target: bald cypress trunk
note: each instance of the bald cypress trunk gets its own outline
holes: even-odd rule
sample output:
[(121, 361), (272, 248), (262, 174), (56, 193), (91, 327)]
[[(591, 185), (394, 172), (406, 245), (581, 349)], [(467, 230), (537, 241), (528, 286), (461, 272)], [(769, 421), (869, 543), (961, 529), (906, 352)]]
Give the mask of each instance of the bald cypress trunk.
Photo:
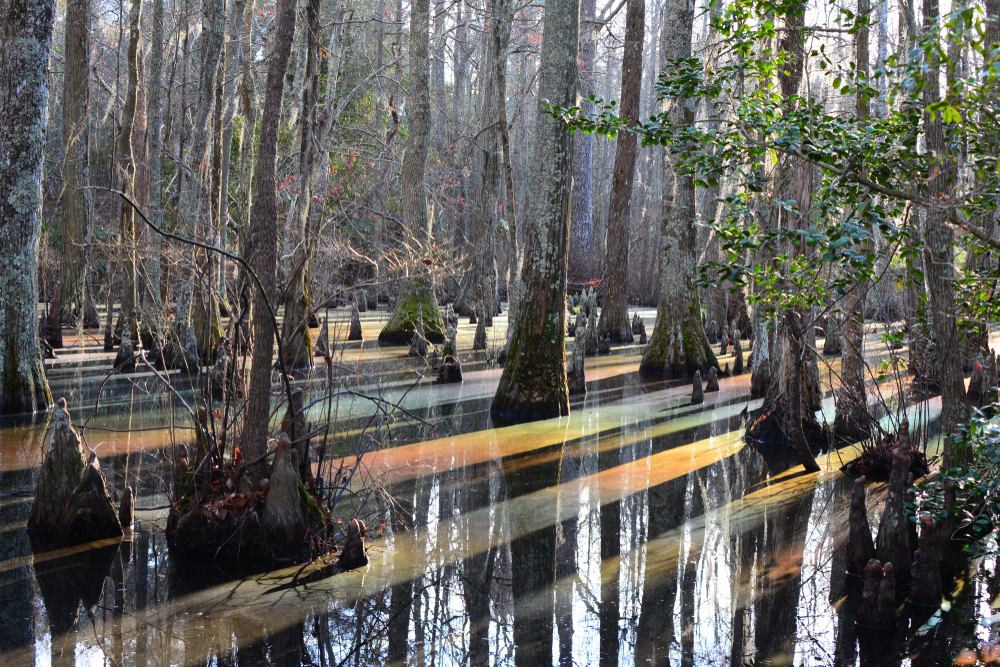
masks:
[(4, 111), (0, 116), (0, 248), (4, 248), (5, 260), (0, 264), (0, 415), (45, 410), (51, 399), (39, 352), (36, 308), (38, 299), (37, 274), (38, 248), (42, 217), (42, 182), (45, 130), (47, 119), (47, 92), (46, 78), (56, 3), (43, 0), (11, 0), (0, 7), (3, 12), (0, 22), (0, 107)]
[[(133, 149), (143, 146), (144, 137), (135, 136), (139, 81), (139, 71), (138, 66), (141, 11), (142, 0), (132, 0), (129, 5), (127, 67), (128, 71), (125, 101), (122, 111), (121, 128), (118, 139), (118, 151), (121, 156), (120, 173), (120, 189), (136, 202), (136, 173), (137, 161), (144, 160), (145, 156)], [(127, 333), (134, 346), (139, 343), (137, 324), (138, 312), (138, 300), (136, 262), (136, 213), (131, 206), (121, 202), (122, 251), (124, 256), (122, 279), (122, 312), (125, 317)]]
[[(164, 0), (154, 0), (149, 63), (149, 80), (147, 110), (147, 158), (149, 174), (149, 192), (148, 215), (150, 221), (158, 227), (162, 225), (163, 211), (162, 199), (163, 193), (160, 127), (162, 119), (160, 97), (161, 92), (164, 42), (163, 32), (164, 12)], [(143, 300), (147, 314), (152, 313), (156, 319), (155, 326), (159, 330), (162, 324), (159, 320), (161, 313), (160, 301), (161, 289), (161, 260), (163, 243), (161, 237), (154, 232), (148, 236), (150, 253), (144, 265), (148, 289), (143, 293)]]
[[(205, 192), (210, 191), (209, 146), (209, 125), (216, 95), (218, 67), (223, 45), (225, 18), (223, 0), (204, 0), (201, 41), (202, 55), (195, 119), (191, 129), (191, 146), (185, 159), (185, 170), (189, 177), (188, 188), (182, 196), (179, 213), (181, 218), (180, 233), (189, 238), (204, 235), (210, 224), (210, 206)], [(212, 294), (210, 258), (202, 251), (195, 252), (189, 248), (187, 256), (189, 267), (182, 269), (186, 274), (179, 291), (173, 328), (173, 344), (179, 347), (185, 361), (184, 366), (196, 368), (198, 358), (210, 356), (213, 341), (203, 335), (207, 327), (211, 328), (218, 317), (218, 306)], [(195, 320), (203, 337), (200, 341), (195, 338), (192, 310), (199, 311)], [(195, 308), (192, 303), (194, 296), (199, 301)]]
[[(425, 188), (425, 170), (428, 153), (431, 116), (429, 82), (429, 49), (430, 7), (429, 0), (414, 0), (411, 6), (409, 57), (409, 135), (402, 163), (402, 193), (403, 223), (411, 244), (417, 249), (417, 253), (425, 257), (430, 253), (433, 240), (428, 219)], [(411, 274), (405, 278), (395, 309), (379, 336), (380, 343), (408, 343), (415, 330), (418, 314), (422, 312), (427, 339), (437, 343), (444, 341), (444, 325), (439, 313), (432, 275), (422, 262), (412, 262)]]
[[(592, 197), (593, 193), (593, 156), (594, 138), (592, 134), (580, 133), (573, 139), (573, 174), (569, 261), (569, 276), (574, 280), (587, 282), (592, 279), (593, 219)], [(579, 83), (578, 84), (581, 109), (588, 114), (593, 113), (595, 106), (588, 98), (595, 93), (592, 82), (596, 50), (595, 31), (596, 0), (582, 0), (580, 10)]]
[(565, 307), (568, 229), (572, 175), (572, 138), (566, 125), (553, 119), (546, 113), (541, 100), (565, 107), (571, 106), (576, 98), (578, 41), (579, 35), (579, 0), (549, 0), (545, 9), (535, 142), (529, 214), (525, 218), (525, 255), (523, 273), (524, 289), (507, 362), (491, 407), (492, 414), (519, 419), (542, 419), (567, 415), (569, 411), (565, 367)]
[(69, 0), (66, 10), (64, 86), (62, 99), (63, 113), (62, 119), (64, 159), (62, 172), (66, 183), (63, 195), (63, 205), (61, 249), (63, 257), (60, 270), (60, 323), (75, 323), (82, 316), (84, 328), (94, 328), (100, 325), (92, 298), (87, 288), (87, 258), (86, 245), (90, 239), (90, 223), (93, 213), (93, 200), (89, 184), (89, 89), (91, 0)]
[[(266, 453), (269, 424), (274, 327), (268, 311), (268, 303), (274, 300), (277, 264), (278, 224), (276, 185), (276, 152), (284, 83), (295, 26), (295, 0), (279, 0), (276, 9), (276, 25), (269, 63), (262, 116), (257, 166), (257, 186), (250, 217), (250, 232), (253, 236), (255, 252), (254, 267), (265, 291), (254, 289), (252, 318), (253, 348), (249, 394), (243, 433), (244, 458), (250, 461)], [(251, 474), (251, 483), (255, 486), (267, 475), (263, 465), (257, 465)]]
[(310, 306), (309, 283), (313, 239), (310, 233), (310, 215), (313, 197), (313, 173), (317, 158), (316, 133), (317, 105), (319, 89), (319, 56), (320, 0), (309, 0), (305, 12), (306, 43), (301, 102), (301, 120), (299, 154), (299, 192), (292, 214), (295, 230), (289, 230), (298, 237), (293, 256), (282, 330), (286, 367), (304, 369), (312, 366), (313, 350), (307, 321)]
[[(627, 302), (627, 272), (629, 261), (629, 240), (632, 192), (638, 149), (638, 138), (630, 132), (619, 132), (617, 139), (610, 204), (606, 254), (604, 263), (603, 304), (599, 325), (599, 334), (609, 333), (613, 342), (622, 343), (633, 342)], [(638, 122), (641, 97), (645, 8), (645, 0), (630, 0), (627, 4), (621, 89), (620, 116), (633, 128)]]
[[(954, 453), (950, 437), (960, 423), (967, 421), (969, 413), (962, 370), (961, 348), (958, 339), (953, 282), (954, 278), (953, 235), (946, 221), (946, 213), (931, 208), (926, 211), (923, 259), (928, 311), (936, 348), (936, 375), (940, 383), (942, 402), (942, 429), (945, 436), (942, 467), (949, 468), (968, 461), (967, 457), (958, 458)], [(933, 201), (949, 197), (957, 177), (957, 163), (947, 150), (942, 114), (929, 112), (925, 109), (941, 100), (939, 79), (936, 75), (940, 66), (936, 56), (932, 55), (927, 70), (935, 76), (928, 76), (923, 92), (924, 111), (924, 128), (927, 151), (934, 156), (935, 166), (929, 171), (934, 175), (927, 180), (927, 197)], [(939, 21), (938, 0), (924, 0), (924, 26), (928, 31), (936, 28)], [(965, 454), (971, 457), (971, 450), (966, 449)], [(949, 82), (954, 77), (949, 70)]]
[[(640, 371), (647, 374), (688, 375), (698, 370), (704, 375), (717, 362), (708, 342), (702, 321), (699, 294), (694, 282), (696, 266), (695, 187), (692, 176), (682, 172), (672, 163), (667, 149), (662, 149), (665, 176), (669, 175), (674, 184), (664, 183), (661, 253), (662, 270), (656, 323), (640, 365)], [(692, 0), (669, 0), (665, 8), (661, 53), (664, 60), (691, 58), (694, 9)], [(680, 126), (694, 123), (694, 106), (690, 100), (673, 100), (670, 105), (672, 120)]]

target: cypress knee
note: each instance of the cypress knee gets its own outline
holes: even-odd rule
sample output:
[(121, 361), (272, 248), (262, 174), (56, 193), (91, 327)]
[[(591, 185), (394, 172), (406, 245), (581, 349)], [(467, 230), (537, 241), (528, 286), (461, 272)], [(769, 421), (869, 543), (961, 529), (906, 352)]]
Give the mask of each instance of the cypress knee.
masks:
[(848, 571), (859, 576), (863, 574), (867, 563), (875, 557), (875, 548), (867, 515), (865, 477), (863, 476), (855, 480), (851, 500), (849, 526), (849, 536), (847, 548), (847, 563)]

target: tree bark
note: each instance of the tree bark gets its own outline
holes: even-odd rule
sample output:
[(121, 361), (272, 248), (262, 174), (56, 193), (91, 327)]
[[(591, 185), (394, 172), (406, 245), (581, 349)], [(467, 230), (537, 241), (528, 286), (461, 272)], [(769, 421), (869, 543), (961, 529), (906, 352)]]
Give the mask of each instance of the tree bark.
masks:
[[(577, 281), (588, 282), (592, 277), (593, 219), (592, 199), (593, 195), (593, 156), (594, 138), (592, 134), (580, 133), (573, 139), (573, 171), (569, 261), (569, 276)], [(596, 0), (582, 0), (580, 8), (580, 30), (579, 65), (580, 71), (578, 88), (581, 109), (588, 114), (592, 114), (596, 107), (588, 98), (594, 94), (592, 82), (596, 49), (595, 32)]]
[[(147, 109), (147, 158), (149, 173), (149, 193), (148, 214), (150, 221), (158, 227), (162, 227), (163, 217), (163, 193), (161, 147), (160, 133), (161, 113), (160, 96), (161, 92), (164, 44), (163, 35), (164, 11), (164, 0), (154, 0), (150, 49), (149, 83)], [(160, 235), (154, 233), (149, 236), (150, 256), (144, 264), (148, 289), (143, 293), (146, 314), (156, 318), (154, 325), (157, 331), (162, 329), (162, 324), (159, 320), (162, 314), (161, 299), (161, 280), (162, 276), (160, 264), (163, 245)]]
[[(118, 149), (121, 156), (120, 175), (120, 189), (136, 202), (136, 174), (137, 162), (144, 160), (145, 155), (139, 155), (137, 149), (143, 141), (134, 135), (139, 87), (139, 48), (141, 11), (142, 5), (141, 0), (131, 0), (129, 7), (127, 66), (128, 71), (125, 101), (122, 109), (121, 128), (118, 139)], [(135, 210), (130, 206), (121, 201), (122, 251), (124, 255), (124, 263), (122, 267), (122, 298), (121, 305), (129, 338), (136, 347), (139, 343), (137, 324), (138, 312), (138, 301), (136, 259), (136, 239), (137, 231)]]
[[(692, 176), (684, 173), (673, 164), (667, 149), (661, 149), (665, 175), (672, 171), (673, 187), (666, 182), (664, 186), (661, 244), (662, 270), (656, 323), (640, 365), (640, 373), (685, 377), (699, 370), (704, 376), (712, 366), (717, 366), (716, 358), (708, 342), (701, 316), (700, 298), (693, 279), (696, 266), (695, 187)], [(694, 7), (692, 0), (670, 0), (665, 7), (661, 52), (664, 59), (691, 58)], [(680, 126), (694, 123), (694, 108), (690, 101), (674, 100), (670, 109), (673, 122)]]
[[(430, 123), (429, 58), (430, 0), (413, 0), (411, 7), (409, 57), (409, 135), (402, 163), (402, 195), (403, 223), (408, 236), (420, 255), (428, 256), (433, 242), (427, 212), (425, 185), (425, 171), (429, 145)], [(434, 286), (433, 276), (422, 262), (414, 262), (411, 275), (405, 278), (400, 297), (392, 315), (380, 334), (379, 341), (385, 343), (408, 343), (415, 330), (417, 312), (422, 311), (427, 338), (433, 342), (443, 342), (445, 331), (439, 312)]]
[(89, 186), (89, 77), (91, 0), (69, 0), (66, 10), (64, 86), (62, 103), (63, 109), (62, 123), (64, 152), (63, 177), (66, 182), (63, 199), (62, 237), (61, 241), (62, 259), (60, 273), (60, 323), (75, 324), (82, 316), (84, 328), (95, 328), (99, 326), (96, 309), (88, 289), (86, 244), (90, 241), (90, 222), (92, 218), (93, 200)]
[[(927, 303), (936, 349), (936, 367), (941, 389), (942, 405), (942, 429), (944, 440), (942, 467), (946, 469), (970, 461), (971, 450), (965, 449), (962, 456), (956, 456), (950, 436), (959, 424), (968, 420), (969, 412), (962, 370), (961, 349), (958, 338), (953, 284), (954, 266), (952, 246), (953, 235), (942, 212), (929, 208), (926, 212), (923, 258)], [(933, 54), (927, 68), (928, 74), (923, 90), (925, 139), (927, 151), (934, 156), (934, 164), (927, 182), (927, 197), (932, 200), (948, 197), (957, 177), (957, 165), (946, 146), (942, 115), (926, 111), (927, 107), (940, 101), (939, 64)], [(936, 29), (939, 19), (938, 0), (924, 0), (924, 27), (929, 31)]]
[[(841, 388), (838, 394), (834, 424), (835, 433), (850, 440), (861, 440), (871, 433), (865, 378), (864, 347), (863, 327), (865, 304), (868, 285), (866, 281), (857, 285), (847, 297), (843, 330), (843, 344), (841, 375)], [(855, 61), (858, 73), (867, 78), (869, 71), (869, 26), (861, 20), (855, 37), (856, 43)], [(866, 97), (859, 91), (856, 96), (856, 115), (859, 120), (867, 119), (871, 105)], [(858, 16), (867, 17), (871, 10), (870, 0), (858, 0)]]
[[(276, 151), (285, 78), (295, 27), (295, 0), (277, 0), (275, 33), (266, 82), (264, 106), (262, 112), (257, 168), (257, 186), (250, 217), (251, 233), (254, 238), (255, 257), (254, 266), (264, 290), (254, 290), (252, 320), (253, 350), (248, 401), (243, 434), (244, 459), (253, 460), (266, 454), (269, 424), (274, 327), (268, 311), (268, 302), (273, 303), (277, 268), (278, 224), (276, 185)], [(254, 487), (267, 475), (263, 465), (257, 465), (251, 473), (250, 482)]]
[(307, 323), (310, 303), (309, 297), (310, 267), (313, 239), (310, 233), (310, 217), (314, 181), (313, 174), (317, 156), (316, 127), (319, 86), (319, 56), (320, 0), (309, 0), (306, 5), (304, 30), (306, 34), (305, 58), (302, 87), (299, 157), (299, 192), (293, 210), (294, 230), (287, 230), (296, 240), (292, 263), (282, 329), (286, 367), (300, 369), (311, 368), (313, 359), (312, 344)]
[[(197, 114), (191, 128), (191, 146), (183, 170), (189, 174), (189, 185), (182, 198), (180, 209), (182, 235), (193, 238), (209, 226), (210, 205), (205, 195), (205, 179), (210, 173), (208, 166), (209, 150), (208, 129), (216, 95), (218, 69), (224, 38), (225, 15), (223, 0), (206, 0), (203, 6), (202, 31), (201, 36), (202, 56), (197, 103)], [(179, 289), (173, 331), (175, 338), (173, 342), (182, 349), (188, 368), (197, 364), (197, 358), (209, 358), (214, 340), (204, 336), (206, 326), (215, 330), (218, 317), (218, 305), (212, 292), (211, 269), (212, 258), (192, 252), (189, 259), (192, 265)], [(198, 341), (192, 328), (192, 303), (196, 281), (198, 290), (198, 328), (204, 337)]]
[(526, 218), (524, 274), (524, 297), (520, 305), (508, 358), (490, 412), (503, 417), (530, 420), (568, 415), (569, 411), (565, 366), (565, 306), (568, 232), (572, 178), (572, 138), (566, 125), (551, 118), (546, 112), (541, 99), (565, 107), (575, 104), (578, 70), (579, 0), (549, 0), (546, 6), (543, 33), (543, 49), (540, 66), (534, 161), (529, 214)]
[[(638, 138), (632, 132), (618, 132), (610, 202), (606, 252), (604, 265), (603, 304), (598, 328), (599, 336), (608, 333), (614, 343), (632, 343), (633, 339), (628, 312), (627, 289), (627, 275), (629, 260), (629, 240), (632, 192), (638, 149)], [(643, 65), (642, 51), (644, 38), (645, 0), (629, 0), (627, 5), (622, 71), (620, 116), (630, 129), (635, 127), (639, 118)]]
[(37, 317), (38, 288), (37, 281), (38, 249), (42, 217), (42, 183), (45, 131), (48, 111), (46, 78), (56, 3), (39, 0), (11, 0), (1, 7), (3, 19), (0, 23), (0, 109), (4, 110), (0, 118), (0, 248), (4, 248), (5, 258), (0, 271), (0, 415), (44, 410), (52, 402), (39, 351)]

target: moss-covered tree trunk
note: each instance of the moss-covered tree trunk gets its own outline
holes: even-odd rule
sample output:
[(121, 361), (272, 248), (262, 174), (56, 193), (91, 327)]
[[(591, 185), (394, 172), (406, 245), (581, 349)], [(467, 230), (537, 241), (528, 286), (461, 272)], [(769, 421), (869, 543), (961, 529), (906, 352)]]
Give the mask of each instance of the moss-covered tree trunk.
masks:
[[(425, 186), (425, 170), (428, 153), (430, 126), (429, 60), (430, 0), (413, 0), (411, 7), (409, 57), (409, 135), (402, 163), (402, 193), (403, 223), (413, 245), (422, 256), (430, 253), (432, 242), (427, 212)], [(437, 343), (443, 342), (445, 330), (439, 313), (432, 275), (422, 262), (414, 262), (412, 272), (405, 277), (395, 309), (379, 336), (380, 343), (407, 344), (413, 337), (418, 310), (422, 309), (427, 339)]]
[[(629, 259), (629, 234), (633, 183), (638, 152), (638, 137), (631, 132), (620, 132), (618, 136), (613, 170), (606, 252), (604, 261), (603, 304), (598, 329), (599, 335), (609, 334), (613, 343), (633, 343), (627, 303), (627, 275)], [(620, 116), (633, 128), (639, 120), (642, 79), (645, 0), (631, 0), (627, 3), (621, 90)]]
[(37, 272), (38, 248), (42, 217), (42, 181), (45, 131), (47, 120), (47, 92), (46, 79), (56, 3), (43, 0), (14, 0), (0, 6), (0, 91), (0, 149), (0, 243), (5, 259), (0, 264), (0, 415), (45, 410), (51, 399), (39, 352), (37, 304), (38, 300)]
[(567, 415), (569, 411), (565, 366), (565, 306), (568, 232), (572, 171), (572, 136), (565, 124), (555, 121), (546, 113), (541, 100), (567, 108), (576, 102), (577, 62), (579, 30), (579, 0), (549, 0), (545, 9), (542, 53), (539, 74), (539, 92), (529, 213), (526, 217), (524, 233), (523, 296), (520, 302), (508, 358), (491, 409), (493, 414), (516, 419), (542, 419)]
[[(276, 152), (284, 83), (295, 27), (295, 0), (279, 0), (276, 7), (275, 30), (267, 76), (260, 131), (260, 146), (258, 151), (256, 192), (250, 216), (250, 231), (254, 239), (254, 266), (264, 290), (254, 289), (252, 320), (253, 350), (248, 401), (242, 439), (245, 460), (255, 460), (266, 453), (269, 428), (274, 327), (268, 311), (268, 302), (274, 300), (277, 264), (278, 236), (276, 165)], [(255, 487), (267, 474), (263, 465), (257, 465), (251, 473), (250, 481)]]
[(89, 183), (89, 92), (91, 0), (69, 0), (66, 9), (65, 47), (65, 63), (62, 105), (63, 109), (62, 123), (64, 158), (62, 170), (66, 184), (63, 194), (63, 212), (61, 228), (60, 307), (60, 323), (75, 324), (81, 316), (84, 328), (96, 328), (99, 324), (95, 307), (87, 285), (87, 260), (86, 245), (90, 239), (90, 225), (93, 207), (91, 190), (86, 187)]
[[(661, 281), (656, 323), (640, 365), (640, 372), (648, 374), (665, 374), (669, 376), (688, 376), (699, 370), (705, 376), (710, 366), (718, 366), (706, 336), (701, 314), (700, 297), (694, 282), (696, 267), (696, 212), (695, 187), (692, 177), (671, 164), (667, 149), (662, 149), (665, 176), (669, 175), (674, 182), (664, 184), (661, 236)], [(664, 60), (691, 58), (694, 5), (686, 0), (669, 0), (665, 8), (661, 53)], [(690, 101), (675, 100), (669, 105), (672, 121), (680, 126), (691, 125), (694, 121), (694, 107)]]

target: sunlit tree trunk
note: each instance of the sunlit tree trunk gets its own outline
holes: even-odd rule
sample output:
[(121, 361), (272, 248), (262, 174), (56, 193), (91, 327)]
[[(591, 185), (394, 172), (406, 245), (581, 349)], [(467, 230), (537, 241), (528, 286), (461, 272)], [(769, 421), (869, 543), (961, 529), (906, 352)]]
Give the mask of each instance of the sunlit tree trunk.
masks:
[[(277, 268), (278, 230), (276, 167), (277, 143), (284, 83), (295, 27), (295, 0), (279, 0), (276, 7), (275, 30), (268, 69), (260, 131), (260, 146), (258, 152), (256, 190), (250, 216), (250, 231), (254, 238), (254, 266), (264, 290), (254, 289), (252, 322), (253, 350), (248, 401), (244, 423), (243, 442), (245, 460), (254, 460), (266, 453), (269, 424), (274, 327), (268, 309), (268, 302), (273, 303)], [(268, 474), (263, 465), (256, 465), (251, 474), (251, 484), (255, 486)]]
[[(640, 365), (640, 372), (673, 376), (689, 376), (697, 370), (706, 376), (709, 367), (718, 365), (715, 356), (709, 345), (702, 320), (699, 294), (694, 282), (696, 267), (695, 186), (691, 175), (684, 173), (675, 164), (664, 164), (665, 174), (669, 172), (673, 182), (664, 186), (661, 240), (661, 281), (656, 323)], [(661, 49), (662, 57), (667, 60), (691, 57), (694, 6), (692, 0), (671, 0), (666, 4)], [(670, 106), (671, 119), (681, 127), (694, 123), (694, 110), (692, 101), (674, 100)], [(664, 163), (669, 160), (668, 149), (662, 149)]]
[[(613, 342), (624, 343), (633, 341), (628, 313), (627, 288), (632, 190), (638, 152), (638, 138), (632, 132), (619, 132), (617, 139), (610, 204), (606, 254), (604, 264), (603, 303), (598, 330), (601, 335), (609, 333)], [(631, 128), (636, 125), (639, 117), (643, 66), (642, 52), (644, 38), (645, 0), (630, 0), (627, 5), (621, 87), (620, 116)]]
[(576, 99), (577, 64), (579, 29), (579, 0), (551, 0), (546, 6), (540, 70), (534, 158), (529, 213), (526, 217), (523, 281), (524, 289), (508, 358), (491, 409), (494, 415), (520, 419), (542, 419), (567, 415), (569, 411), (565, 366), (565, 309), (568, 228), (572, 177), (572, 138), (566, 125), (551, 118), (542, 106), (541, 99), (563, 107), (572, 106)]
[(96, 328), (99, 324), (96, 309), (88, 289), (86, 244), (90, 241), (90, 226), (93, 208), (93, 199), (89, 185), (89, 89), (91, 0), (69, 0), (66, 7), (64, 88), (62, 101), (63, 113), (62, 122), (64, 157), (62, 173), (66, 183), (63, 196), (62, 236), (61, 241), (62, 259), (60, 273), (60, 323), (75, 324), (82, 316), (84, 328)]
[[(402, 163), (402, 199), (404, 228), (417, 255), (425, 258), (431, 253), (432, 239), (427, 211), (425, 185), (425, 172), (428, 153), (431, 116), (429, 82), (429, 42), (430, 0), (414, 0), (411, 6), (409, 56), (409, 135)], [(379, 336), (380, 341), (386, 343), (408, 343), (413, 336), (418, 318), (422, 316), (427, 339), (438, 344), (444, 340), (444, 324), (439, 312), (433, 277), (422, 262), (411, 262), (412, 268), (400, 289), (400, 296), (393, 312)]]
[[(575, 280), (587, 282), (592, 279), (593, 215), (592, 199), (593, 193), (593, 158), (594, 136), (586, 133), (579, 133), (573, 139), (573, 175), (569, 254), (569, 276)], [(582, 0), (580, 7), (580, 28), (579, 65), (580, 71), (578, 87), (581, 109), (587, 114), (593, 113), (595, 106), (588, 98), (595, 93), (592, 83), (596, 50), (595, 31), (596, 0)]]
[(0, 116), (0, 248), (4, 248), (4, 259), (0, 267), (0, 415), (45, 410), (52, 400), (39, 354), (37, 305), (38, 299), (37, 273), (39, 240), (42, 218), (42, 183), (45, 131), (47, 120), (47, 91), (46, 78), (56, 3), (37, 0), (0, 4), (0, 44), (0, 108), (3, 112)]

